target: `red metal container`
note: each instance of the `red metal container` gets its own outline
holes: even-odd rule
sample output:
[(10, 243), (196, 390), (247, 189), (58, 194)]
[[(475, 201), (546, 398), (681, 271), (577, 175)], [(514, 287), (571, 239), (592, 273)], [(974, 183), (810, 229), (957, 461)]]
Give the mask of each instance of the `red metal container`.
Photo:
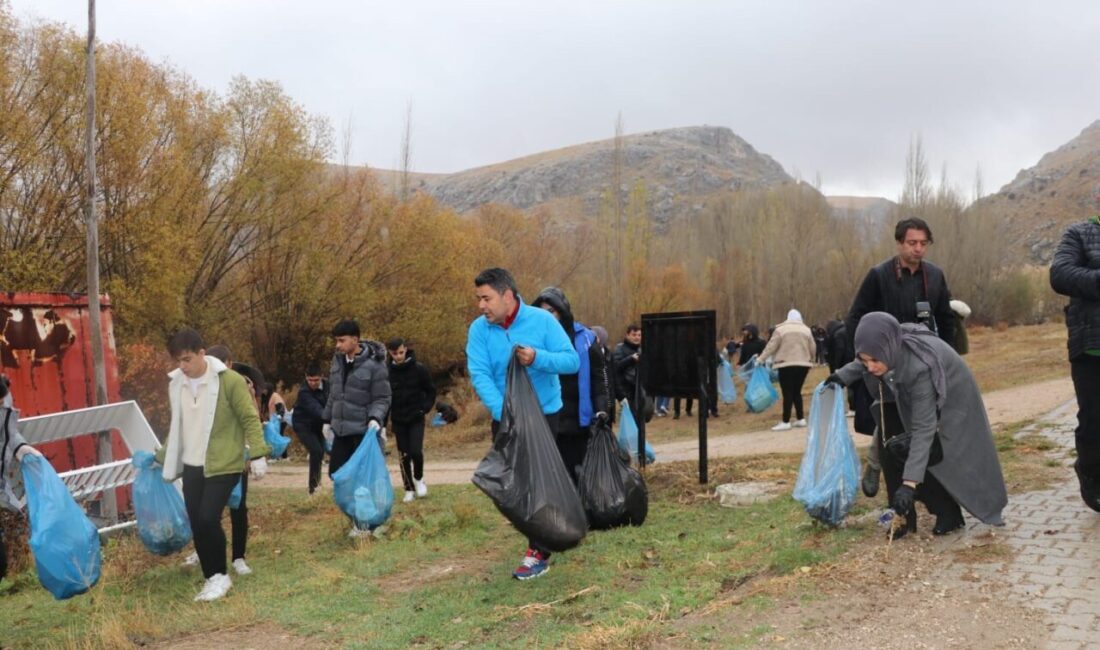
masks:
[[(2, 292), (0, 296), (0, 371), (10, 379), (13, 401), (23, 417), (28, 417), (87, 407), (95, 405), (95, 386), (89, 324), (88, 298), (86, 294)], [(97, 464), (96, 441), (94, 434), (76, 437), (39, 446), (58, 472)], [(109, 299), (105, 295), (100, 302), (108, 401), (119, 402), (119, 378)], [(127, 458), (130, 454), (117, 432), (112, 432), (112, 446), (114, 458)], [(119, 511), (128, 510), (128, 489), (119, 489)]]

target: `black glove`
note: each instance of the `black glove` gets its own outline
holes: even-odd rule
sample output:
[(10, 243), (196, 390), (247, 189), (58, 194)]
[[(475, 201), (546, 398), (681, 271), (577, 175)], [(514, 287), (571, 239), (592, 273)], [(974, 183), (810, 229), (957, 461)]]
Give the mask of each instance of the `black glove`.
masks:
[(824, 380), (824, 384), (826, 387), (835, 385), (842, 388), (846, 386), (837, 373), (832, 373)]
[(903, 516), (909, 513), (913, 508), (916, 492), (914, 488), (903, 484), (895, 493), (891, 502), (891, 508), (899, 515)]

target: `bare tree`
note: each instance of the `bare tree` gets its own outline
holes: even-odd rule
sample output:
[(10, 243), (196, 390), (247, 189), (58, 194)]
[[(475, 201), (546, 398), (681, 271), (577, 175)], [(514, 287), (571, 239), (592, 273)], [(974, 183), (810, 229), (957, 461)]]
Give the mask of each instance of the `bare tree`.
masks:
[(401, 178), (399, 195), (402, 201), (407, 201), (409, 196), (410, 184), (411, 150), (411, 131), (413, 104), (411, 99), (409, 99), (406, 106), (402, 141), (400, 171), (401, 171)]

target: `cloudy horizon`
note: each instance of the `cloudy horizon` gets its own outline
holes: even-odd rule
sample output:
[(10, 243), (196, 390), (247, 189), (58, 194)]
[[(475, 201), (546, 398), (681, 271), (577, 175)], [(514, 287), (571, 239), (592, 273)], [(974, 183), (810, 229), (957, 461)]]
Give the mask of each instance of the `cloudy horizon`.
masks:
[[(613, 136), (616, 118), (621, 112), (625, 134), (696, 125), (726, 126), (795, 175), (812, 182), (820, 177), (825, 194), (898, 197), (910, 140), (919, 135), (935, 179), (945, 167), (950, 182), (969, 196), (979, 167), (986, 193), (994, 192), (1100, 117), (1100, 58), (1092, 53), (1100, 5), (1081, 1), (1034, 4), (1021, 2), (923, 3), (919, 8), (871, 1), (764, 3), (561, 2), (552, 5), (496, 0), (475, 3), (417, 2), (389, 5), (317, 0), (308, 7), (283, 0), (221, 3), (210, 0), (99, 0), (96, 10), (99, 39), (139, 47), (154, 61), (171, 63), (208, 89), (223, 93), (234, 75), (274, 80), (310, 113), (326, 117), (337, 134), (350, 128), (349, 163), (396, 168), (407, 105), (412, 105), (412, 169), (420, 172), (449, 173)], [(8, 0), (17, 19), (65, 22), (80, 34), (86, 29), (86, 3), (69, 0)]]

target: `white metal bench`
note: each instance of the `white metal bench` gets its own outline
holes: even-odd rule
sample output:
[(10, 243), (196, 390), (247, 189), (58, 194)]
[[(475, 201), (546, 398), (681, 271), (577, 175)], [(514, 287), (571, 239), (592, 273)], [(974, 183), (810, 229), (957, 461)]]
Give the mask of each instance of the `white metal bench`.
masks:
[[(155, 452), (161, 445), (135, 401), (122, 402), (19, 419), (18, 429), (30, 445), (37, 445), (102, 431), (117, 430), (131, 455), (138, 450)], [(129, 457), (103, 464), (61, 472), (60, 477), (77, 500), (86, 499), (99, 493), (133, 483), (136, 473)], [(103, 533), (135, 525), (133, 521), (123, 522), (111, 522), (98, 530)]]

